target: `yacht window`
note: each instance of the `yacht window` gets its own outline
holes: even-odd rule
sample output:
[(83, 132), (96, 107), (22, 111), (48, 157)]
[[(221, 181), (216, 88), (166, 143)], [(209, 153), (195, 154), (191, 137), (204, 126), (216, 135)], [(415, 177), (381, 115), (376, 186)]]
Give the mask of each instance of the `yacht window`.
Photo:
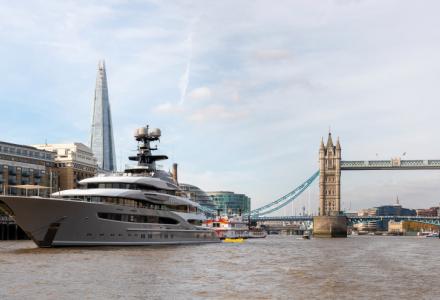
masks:
[(202, 221), (200, 220), (190, 219), (187, 221), (191, 224), (200, 226), (202, 225)]
[(176, 220), (171, 218), (165, 217), (152, 216), (144, 215), (131, 215), (127, 214), (107, 213), (98, 213), (98, 217), (102, 219), (127, 222), (140, 223), (148, 223), (171, 224), (177, 224), (180, 223)]

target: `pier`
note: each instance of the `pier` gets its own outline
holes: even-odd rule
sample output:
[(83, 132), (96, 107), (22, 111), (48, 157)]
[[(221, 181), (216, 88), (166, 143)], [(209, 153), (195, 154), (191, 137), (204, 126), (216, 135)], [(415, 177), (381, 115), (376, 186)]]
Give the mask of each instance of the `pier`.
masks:
[(10, 218), (8, 216), (0, 215), (0, 240), (23, 240), (28, 239), (28, 238), (22, 229)]

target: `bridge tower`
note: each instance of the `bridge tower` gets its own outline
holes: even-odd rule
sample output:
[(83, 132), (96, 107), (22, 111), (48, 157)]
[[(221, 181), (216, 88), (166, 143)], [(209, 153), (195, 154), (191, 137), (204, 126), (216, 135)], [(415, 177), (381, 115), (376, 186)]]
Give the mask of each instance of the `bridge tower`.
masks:
[(340, 190), (341, 180), (341, 145), (340, 147), (339, 137), (335, 146), (333, 143), (330, 131), (329, 133), (326, 146), (322, 138), (319, 153), (319, 165), (320, 171), (319, 190), (320, 199), (319, 216), (315, 216), (313, 219), (313, 233), (315, 237), (347, 237), (347, 217), (341, 214), (340, 200), (341, 196)]
[(340, 191), (341, 169), (341, 148), (339, 138), (338, 138), (335, 146), (333, 143), (331, 132), (329, 132), (326, 146), (324, 146), (324, 142), (322, 138), (319, 153), (320, 182), (319, 180), (320, 199), (319, 214), (321, 216), (335, 216), (340, 214)]

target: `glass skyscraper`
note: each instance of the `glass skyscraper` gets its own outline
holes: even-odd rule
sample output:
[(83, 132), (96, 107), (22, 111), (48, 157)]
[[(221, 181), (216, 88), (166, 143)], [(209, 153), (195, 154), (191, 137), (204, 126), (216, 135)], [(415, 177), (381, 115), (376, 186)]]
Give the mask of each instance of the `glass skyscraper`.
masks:
[(98, 65), (98, 70), (93, 107), (93, 115), (91, 133), (91, 148), (97, 160), (98, 166), (101, 169), (105, 171), (116, 171), (116, 166), (115, 151), (110, 107), (106, 74), (104, 61), (100, 61)]

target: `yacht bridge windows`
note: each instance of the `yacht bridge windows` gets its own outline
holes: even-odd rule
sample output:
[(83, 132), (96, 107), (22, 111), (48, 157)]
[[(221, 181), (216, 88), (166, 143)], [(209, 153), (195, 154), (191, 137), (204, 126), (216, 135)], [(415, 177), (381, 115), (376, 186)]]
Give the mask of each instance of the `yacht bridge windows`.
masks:
[(197, 207), (186, 205), (181, 205), (161, 204), (150, 202), (146, 200), (138, 200), (121, 197), (98, 196), (88, 195), (64, 195), (60, 198), (71, 200), (81, 201), (88, 202), (102, 203), (132, 207), (137, 208), (144, 208), (158, 210), (167, 210), (181, 212), (190, 213), (198, 213)]
[(101, 212), (97, 214), (99, 218), (109, 220), (125, 222), (140, 223), (153, 223), (162, 224), (175, 225), (179, 223), (177, 220), (167, 217), (144, 215), (120, 214), (118, 213), (101, 213)]
[(88, 183), (81, 185), (80, 189), (123, 189), (149, 191), (154, 191), (170, 195), (176, 195), (176, 191), (174, 190), (170, 190), (160, 189), (154, 186), (150, 185), (131, 183), (120, 183), (116, 182), (110, 183), (103, 183), (91, 182), (93, 183)]

